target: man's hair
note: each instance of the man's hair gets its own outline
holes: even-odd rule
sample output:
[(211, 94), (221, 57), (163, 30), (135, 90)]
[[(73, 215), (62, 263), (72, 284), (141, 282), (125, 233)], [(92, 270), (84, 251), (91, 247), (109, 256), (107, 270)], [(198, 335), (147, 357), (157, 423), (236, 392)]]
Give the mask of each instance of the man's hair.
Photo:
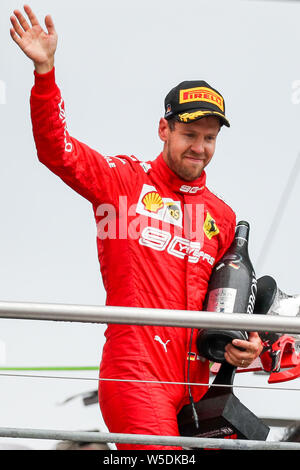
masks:
[(170, 130), (173, 131), (174, 131), (175, 127), (175, 122), (176, 124), (177, 120), (175, 116), (174, 116), (168, 120), (168, 125)]

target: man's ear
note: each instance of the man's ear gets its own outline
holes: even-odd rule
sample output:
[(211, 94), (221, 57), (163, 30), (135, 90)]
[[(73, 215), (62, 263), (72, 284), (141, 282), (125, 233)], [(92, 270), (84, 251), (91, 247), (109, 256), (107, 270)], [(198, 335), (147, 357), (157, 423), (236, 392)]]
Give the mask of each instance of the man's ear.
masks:
[(165, 118), (161, 118), (159, 122), (158, 133), (158, 134), (160, 138), (164, 143), (167, 140), (170, 130), (168, 123), (168, 122)]

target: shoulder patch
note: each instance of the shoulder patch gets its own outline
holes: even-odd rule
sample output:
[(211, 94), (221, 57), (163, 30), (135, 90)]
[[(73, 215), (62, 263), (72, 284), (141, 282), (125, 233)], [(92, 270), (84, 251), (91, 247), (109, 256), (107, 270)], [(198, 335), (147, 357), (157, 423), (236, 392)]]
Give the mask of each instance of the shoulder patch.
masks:
[(118, 165), (118, 163), (124, 165), (128, 164), (130, 165), (135, 164), (132, 168), (137, 169), (136, 164), (139, 167), (146, 173), (151, 169), (151, 163), (149, 162), (144, 161), (140, 160), (134, 156), (132, 155), (118, 155), (114, 156), (103, 156), (103, 157), (107, 163), (110, 168), (116, 168)]
[(122, 163), (124, 165), (127, 163), (134, 162), (138, 162), (138, 161), (134, 156), (122, 155), (118, 155), (114, 156), (103, 156), (103, 157), (111, 169), (116, 167), (118, 162)]

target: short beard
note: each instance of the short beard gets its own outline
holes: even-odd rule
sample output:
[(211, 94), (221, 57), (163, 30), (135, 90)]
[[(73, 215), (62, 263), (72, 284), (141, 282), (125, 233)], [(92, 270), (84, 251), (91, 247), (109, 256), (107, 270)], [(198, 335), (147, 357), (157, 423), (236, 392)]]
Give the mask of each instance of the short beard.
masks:
[(192, 181), (200, 177), (201, 174), (203, 170), (200, 170), (199, 174), (195, 175), (191, 175), (191, 171), (173, 160), (172, 157), (172, 153), (168, 145), (167, 152), (167, 160), (169, 168), (174, 172), (177, 176), (186, 181)]

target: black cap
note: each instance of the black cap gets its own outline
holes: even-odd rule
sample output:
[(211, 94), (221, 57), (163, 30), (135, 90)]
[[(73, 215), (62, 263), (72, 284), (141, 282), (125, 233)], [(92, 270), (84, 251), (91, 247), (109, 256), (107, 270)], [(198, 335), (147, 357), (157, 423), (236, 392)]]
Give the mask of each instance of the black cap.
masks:
[(174, 117), (180, 122), (187, 123), (212, 115), (217, 117), (220, 119), (221, 125), (223, 124), (230, 128), (229, 122), (225, 116), (225, 103), (222, 95), (205, 81), (196, 80), (194, 81), (183, 81), (169, 92), (165, 99), (165, 119), (170, 119)]

